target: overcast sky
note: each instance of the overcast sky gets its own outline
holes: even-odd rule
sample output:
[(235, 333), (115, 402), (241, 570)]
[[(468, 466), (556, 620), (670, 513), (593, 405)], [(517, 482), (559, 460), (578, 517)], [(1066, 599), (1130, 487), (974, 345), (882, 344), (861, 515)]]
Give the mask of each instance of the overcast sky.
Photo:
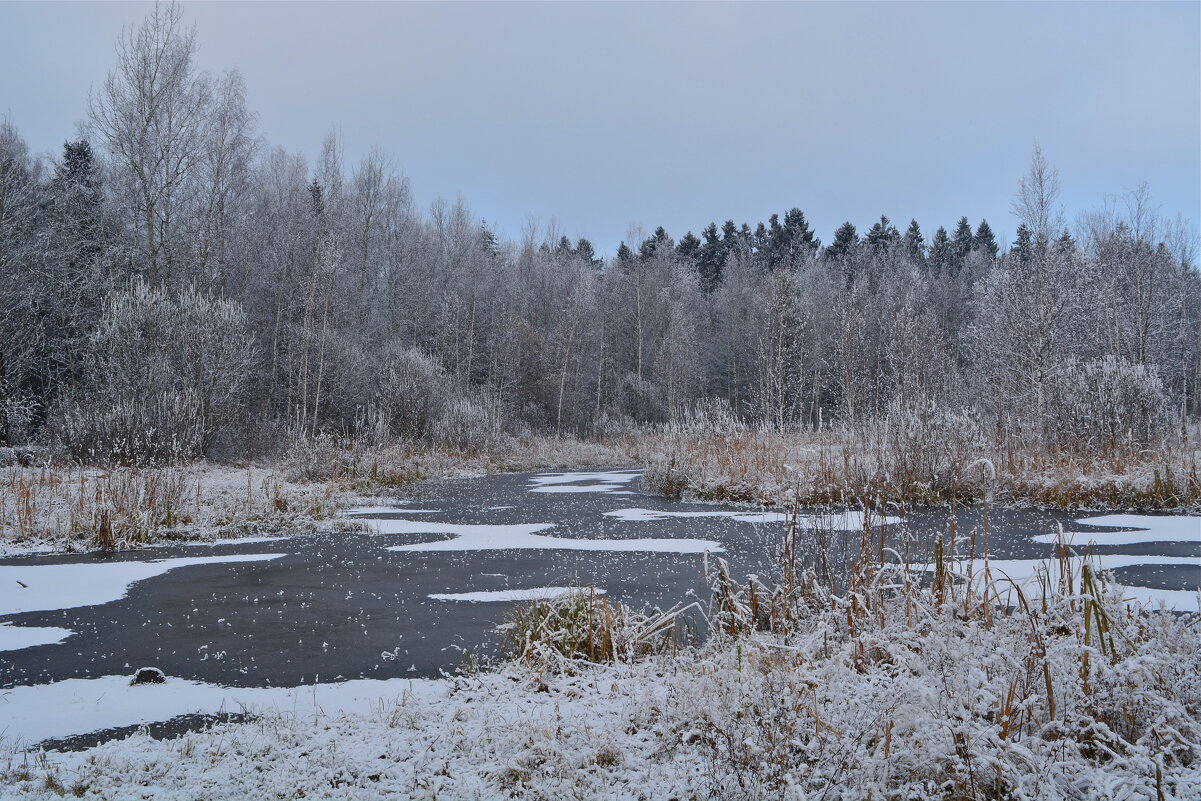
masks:
[[(1146, 180), (1165, 213), (1201, 219), (1201, 3), (1179, 3), (537, 4), (192, 3), (185, 3), (185, 18), (198, 26), (200, 67), (215, 72), (240, 69), (268, 141), (315, 157), (325, 132), (337, 128), (349, 163), (376, 145), (392, 154), (421, 202), (460, 197), (505, 234), (518, 237), (527, 218), (556, 219), (564, 234), (588, 237), (609, 254), (632, 225), (664, 226), (676, 237), (715, 221), (755, 222), (794, 206), (802, 208), (827, 243), (836, 225), (848, 218), (863, 230), (883, 212), (902, 226), (915, 216), (927, 234), (964, 216), (987, 219), (1006, 240), (1016, 226), (1008, 206), (1036, 139), (1061, 175), (1069, 218)], [(85, 116), (87, 94), (111, 67), (118, 33), (144, 16), (147, 4), (0, 3), (0, 105), (36, 152), (55, 152)]]

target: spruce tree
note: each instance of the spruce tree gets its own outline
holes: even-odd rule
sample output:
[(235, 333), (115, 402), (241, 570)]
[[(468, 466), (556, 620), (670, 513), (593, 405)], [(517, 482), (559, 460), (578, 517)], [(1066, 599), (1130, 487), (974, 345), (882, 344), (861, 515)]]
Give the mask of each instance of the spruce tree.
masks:
[(973, 250), (979, 250), (985, 253), (990, 259), (995, 259), (998, 252), (998, 247), (992, 230), (987, 221), (982, 219), (973, 238)]
[(912, 263), (919, 266), (925, 262), (925, 245), (923, 236), (919, 225), (915, 219), (911, 219), (911, 222), (902, 240), (902, 246), (904, 251)]
[(864, 237), (864, 244), (877, 253), (883, 253), (900, 241), (900, 234), (896, 228), (884, 214), (879, 221), (872, 226)]
[(974, 236), (968, 218), (965, 216), (960, 218), (951, 240), (952, 248), (952, 257), (956, 268), (962, 267), (974, 244)]
[(653, 236), (645, 240), (640, 247), (640, 257), (644, 259), (649, 259), (659, 254), (668, 253), (672, 251), (675, 246), (674, 242), (662, 226), (656, 228)]
[(702, 245), (700, 240), (690, 231), (679, 241), (676, 247), (676, 253), (683, 258), (695, 262), (698, 256)]
[(1016, 240), (1014, 244), (1010, 249), (1010, 253), (1018, 258), (1019, 262), (1024, 264), (1029, 262), (1033, 258), (1034, 252), (1033, 236), (1030, 230), (1025, 223), (1021, 223), (1018, 228), (1016, 234)]
[(940, 226), (936, 231), (929, 252), (929, 266), (936, 272), (946, 272), (954, 266), (954, 250), (952, 244), (944, 227)]
[(851, 222), (846, 221), (836, 230), (833, 242), (825, 250), (825, 258), (832, 260), (841, 260), (847, 258), (858, 244), (857, 230)]
[(579, 258), (584, 260), (591, 265), (596, 265), (598, 261), (596, 257), (594, 246), (587, 238), (580, 238), (577, 243), (575, 250), (575, 255)]

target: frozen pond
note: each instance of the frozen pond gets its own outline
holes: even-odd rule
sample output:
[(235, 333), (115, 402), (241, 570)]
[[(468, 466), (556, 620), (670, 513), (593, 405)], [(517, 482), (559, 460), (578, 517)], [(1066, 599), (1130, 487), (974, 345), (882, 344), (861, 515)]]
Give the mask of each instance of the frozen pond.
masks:
[[(676, 502), (640, 493), (635, 471), (600, 471), (568, 474), (517, 474), (422, 483), (410, 505), (357, 510), (369, 531), (212, 545), (156, 547), (127, 553), (12, 558), (0, 561), (0, 732), (11, 739), (31, 741), (195, 712), (236, 711), (239, 697), (297, 705), (296, 686), (342, 682), (360, 703), (399, 692), (397, 681), (436, 677), (463, 664), (466, 650), (485, 661), (504, 649), (495, 627), (510, 615), (511, 603), (590, 585), (629, 605), (666, 607), (707, 595), (703, 575), (706, 559), (727, 558), (736, 574), (770, 576), (785, 518), (779, 512)], [(994, 569), (1020, 577), (1039, 559), (1052, 555), (1057, 523), (1081, 549), (1087, 542), (1134, 596), (1194, 611), (1201, 578), (1201, 519), (1081, 514), (993, 508), (990, 515), (990, 548)], [(948, 528), (948, 511), (911, 512), (889, 529), (926, 545)], [(863, 519), (853, 514), (816, 516), (813, 522), (847, 532), (833, 536), (856, 548)], [(156, 666), (172, 678), (162, 686), (129, 688), (127, 678), (141, 666)], [(978, 509), (958, 512), (959, 554), (981, 518)]]

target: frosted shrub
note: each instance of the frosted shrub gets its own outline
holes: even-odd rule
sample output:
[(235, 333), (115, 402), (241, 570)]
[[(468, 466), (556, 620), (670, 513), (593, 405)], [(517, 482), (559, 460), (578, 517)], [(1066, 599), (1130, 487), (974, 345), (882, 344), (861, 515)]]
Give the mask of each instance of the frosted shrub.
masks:
[(17, 445), (29, 442), (37, 414), (38, 404), (31, 397), (23, 395), (9, 397), (0, 392), (0, 445)]
[(946, 490), (978, 476), (967, 476), (968, 466), (976, 461), (985, 450), (985, 442), (978, 418), (973, 410), (949, 408), (932, 399), (905, 400), (898, 398), (891, 402), (883, 418), (865, 425), (863, 435), (875, 460), (874, 473), (902, 488), (918, 485), (934, 490)]
[(622, 413), (640, 422), (661, 422), (663, 418), (662, 393), (655, 383), (632, 373), (627, 373), (620, 380), (618, 390)]
[(119, 397), (111, 403), (82, 405), (77, 402), (61, 408), (58, 429), (61, 442), (71, 456), (83, 463), (113, 463), (127, 465), (163, 464), (194, 459), (203, 455), (204, 435), (201, 418), (197, 413), (197, 399), (190, 393), (167, 389), (142, 397)]
[(112, 297), (100, 322), (89, 342), (89, 381), (60, 404), (61, 423), (56, 428), (61, 446), (75, 458), (91, 461), (111, 461), (133, 464), (202, 456), (218, 435), (232, 431), (239, 421), (251, 379), (254, 356), (253, 338), (240, 305), (189, 290), (176, 297), (138, 284), (131, 292)]
[(735, 414), (727, 400), (708, 396), (682, 408), (673, 418), (669, 428), (675, 432), (689, 434), (720, 435), (729, 435), (747, 432), (747, 427)]
[(388, 362), (378, 401), (381, 416), (389, 432), (394, 436), (409, 440), (418, 440), (429, 435), (445, 409), (450, 392), (449, 377), (440, 363), (434, 358), (415, 348), (407, 348), (399, 352)]
[(592, 435), (603, 439), (624, 436), (633, 436), (639, 434), (643, 429), (637, 422), (627, 415), (607, 410), (602, 410), (592, 423)]
[(433, 426), (432, 434), (435, 441), (467, 451), (481, 451), (499, 443), (502, 438), (499, 417), (493, 413), (479, 400), (468, 397), (457, 397), (447, 402)]
[(1170, 431), (1172, 423), (1171, 408), (1163, 383), (1154, 367), (1133, 363), (1111, 356), (1083, 363), (1073, 359), (1063, 363), (1050, 387), (1049, 414), (1045, 422), (1047, 439), (1061, 447), (1076, 452), (1120, 452), (1128, 448), (1140, 448), (1158, 445)]

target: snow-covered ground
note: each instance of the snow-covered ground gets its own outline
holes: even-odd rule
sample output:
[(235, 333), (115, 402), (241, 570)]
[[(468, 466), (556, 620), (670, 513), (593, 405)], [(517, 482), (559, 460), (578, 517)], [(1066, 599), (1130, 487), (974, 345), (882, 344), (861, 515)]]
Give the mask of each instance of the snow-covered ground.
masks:
[(758, 634), (716, 639), (703, 648), (616, 666), (553, 662), (530, 668), (512, 665), (490, 674), (431, 681), (348, 682), (311, 688), (232, 690), (171, 678), (163, 685), (130, 686), (125, 675), (4, 691), (8, 736), (30, 740), (81, 729), (128, 724), (187, 711), (250, 712), (257, 718), (161, 741), (140, 733), (81, 752), (10, 756), (0, 781), (4, 798), (57, 798), (59, 791), (103, 799), (307, 798), (498, 799), (720, 799), (1005, 798), (1012, 799), (1201, 798), (1201, 629), (1193, 619), (1122, 609), (1116, 595), (1103, 596), (1115, 637), (1104, 653), (1078, 639), (1085, 630), (1079, 608), (1069, 597), (1052, 598), (1049, 611), (1015, 615), (965, 619), (957, 602), (939, 613), (923, 593), (858, 616), (845, 598), (814, 598), (809, 618), (786, 636)]
[[(12, 756), (0, 764), (0, 797), (54, 797), (60, 789), (95, 798), (600, 798), (762, 798), (979, 797), (1036, 798), (1155, 798), (1157, 770), (1163, 798), (1201, 798), (1201, 631), (1196, 618), (1144, 611), (1139, 604), (1196, 613), (1197, 592), (1113, 585), (1106, 601), (1123, 650), (1081, 641), (1080, 608), (1051, 596), (1052, 611), (1033, 629), (1046, 639), (1033, 651), (1030, 621), (996, 612), (997, 622), (931, 612), (929, 595), (871, 613), (854, 632), (846, 629), (863, 599), (828, 597), (810, 606), (808, 619), (787, 637), (754, 632), (634, 664), (590, 666), (573, 663), (504, 666), (492, 674), (436, 680), (361, 680), (294, 687), (230, 688), (173, 676), (163, 684), (131, 686), (125, 674), (0, 689), (0, 738)], [(427, 519), (442, 510), (397, 504), (363, 506), (346, 511), (376, 535), (433, 535), (435, 542), (384, 546), (396, 552), (550, 549), (694, 554), (721, 552), (721, 542), (691, 538), (597, 538), (554, 536), (555, 523), (465, 524)], [(277, 560), (282, 554), (264, 553), (84, 564), (0, 566), (0, 615), (107, 603), (125, 596), (131, 584), (195, 565)], [(31, 757), (19, 749), (46, 739), (160, 721), (182, 714), (248, 713), (256, 718), (161, 742), (139, 733), (83, 752)], [(1199, 519), (1111, 515), (1083, 520), (1074, 543), (1194, 542)], [(681, 519), (783, 524), (782, 512), (628, 508), (596, 513), (620, 528)], [(521, 492), (556, 495), (576, 488), (593, 495), (622, 494), (636, 473), (616, 471), (535, 475)], [(453, 587), (423, 596), (442, 605), (511, 602), (564, 596), (570, 587), (542, 586), (459, 592)], [(1042, 593), (1039, 570), (1055, 576), (1054, 561), (1011, 559), (987, 563), (997, 591), (1018, 584), (1029, 599)], [(0, 651), (71, 641), (68, 627), (0, 625)], [(1094, 570), (1197, 565), (1196, 557), (1106, 553), (1093, 558)], [(865, 525), (860, 513), (801, 516), (804, 525), (855, 533)], [(1083, 533), (1090, 525), (1133, 529), (1119, 534)], [(1000, 709), (1005, 706), (1021, 736), (1010, 736)], [(985, 564), (978, 559), (969, 571), (978, 578)]]

